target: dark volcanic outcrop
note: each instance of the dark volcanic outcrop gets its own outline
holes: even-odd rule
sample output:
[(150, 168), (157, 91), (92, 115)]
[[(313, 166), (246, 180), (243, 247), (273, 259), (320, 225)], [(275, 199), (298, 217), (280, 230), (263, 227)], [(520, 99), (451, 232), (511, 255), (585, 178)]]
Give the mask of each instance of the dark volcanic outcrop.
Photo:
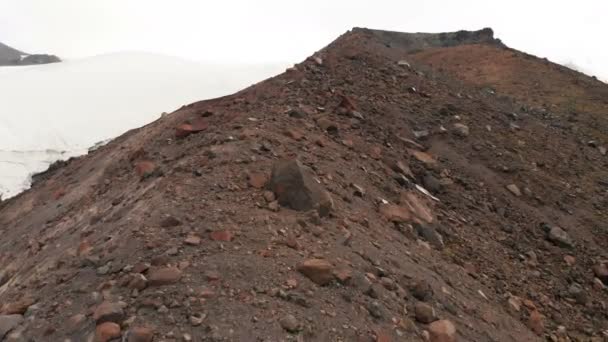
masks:
[[(39, 176), (32, 189), (0, 205), (0, 326), (9, 341), (83, 341), (122, 338), (128, 341), (450, 341), (603, 341), (607, 331), (608, 189), (608, 101), (608, 86), (594, 79), (502, 45), (488, 30), (442, 34), (413, 34), (355, 29), (284, 73), (229, 96), (191, 104)], [(332, 204), (322, 211), (319, 203)]]
[(45, 64), (52, 63), (61, 62), (60, 58), (56, 56), (52, 55), (44, 54), (33, 54), (25, 53), (10, 47), (4, 44), (0, 43), (0, 66), (17, 66), (24, 65)]

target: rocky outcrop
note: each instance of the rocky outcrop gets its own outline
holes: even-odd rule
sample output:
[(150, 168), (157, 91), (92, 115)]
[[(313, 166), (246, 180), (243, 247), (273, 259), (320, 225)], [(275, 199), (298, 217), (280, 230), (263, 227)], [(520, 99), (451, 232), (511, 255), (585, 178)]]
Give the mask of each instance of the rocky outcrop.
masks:
[(61, 62), (60, 58), (54, 55), (44, 54), (31, 54), (20, 51), (10, 47), (4, 44), (0, 43), (0, 66), (19, 66), (28, 65), (45, 64)]

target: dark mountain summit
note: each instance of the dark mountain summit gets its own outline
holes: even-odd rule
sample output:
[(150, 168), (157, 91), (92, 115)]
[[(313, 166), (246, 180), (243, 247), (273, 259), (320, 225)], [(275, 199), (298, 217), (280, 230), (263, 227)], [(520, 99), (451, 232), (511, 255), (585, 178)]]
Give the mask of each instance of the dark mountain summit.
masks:
[(0, 43), (0, 66), (16, 66), (23, 65), (44, 64), (60, 62), (62, 61), (57, 56), (45, 54), (33, 54), (25, 53), (10, 47), (4, 44)]

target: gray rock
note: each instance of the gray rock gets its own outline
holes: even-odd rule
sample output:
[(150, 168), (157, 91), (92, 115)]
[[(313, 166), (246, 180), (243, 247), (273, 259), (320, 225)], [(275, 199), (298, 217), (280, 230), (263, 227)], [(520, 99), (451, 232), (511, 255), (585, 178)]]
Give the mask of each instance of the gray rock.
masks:
[(453, 125), (453, 130), (455, 135), (462, 137), (468, 137), (470, 133), (469, 127), (465, 125), (460, 123), (457, 123)]
[(423, 183), (424, 187), (432, 193), (435, 194), (439, 193), (441, 190), (442, 186), (439, 180), (431, 174), (430, 173), (425, 175), (423, 179)]
[(514, 184), (510, 184), (506, 186), (507, 190), (508, 190), (514, 195), (518, 197), (520, 197), (522, 194), (518, 186)]
[(414, 308), (416, 320), (424, 324), (428, 324), (433, 322), (437, 319), (436, 314), (434, 308), (430, 305), (426, 303), (422, 302), (417, 302)]
[(0, 315), (0, 340), (3, 340), (7, 333), (8, 333), (22, 323), (24, 319), (22, 315), (14, 314), (16, 315)]
[(275, 194), (280, 205), (299, 211), (307, 211), (312, 209), (316, 209), (321, 217), (328, 216), (333, 208), (333, 201), (328, 193), (313, 177), (311, 171), (306, 168), (296, 159), (286, 161), (276, 162), (273, 166), (271, 177), (269, 183), (269, 187)]
[(444, 248), (444, 244), (443, 237), (439, 234), (434, 226), (429, 224), (422, 224), (414, 223), (414, 227), (418, 235), (428, 242), (434, 247), (440, 250)]
[(287, 314), (280, 319), (279, 322), (282, 328), (289, 332), (294, 333), (299, 331), (300, 327), (300, 325), (296, 317), (290, 314)]
[(368, 304), (367, 308), (371, 316), (375, 318), (380, 319), (386, 316), (386, 311), (385, 309), (379, 301), (372, 301), (372, 302)]
[(410, 290), (413, 296), (417, 299), (422, 301), (426, 301), (430, 300), (433, 296), (433, 290), (431, 286), (428, 281), (422, 279), (413, 284), (410, 288)]
[(552, 242), (557, 245), (561, 247), (570, 248), (572, 248), (574, 244), (567, 232), (559, 227), (555, 226), (550, 229), (547, 234), (547, 238)]

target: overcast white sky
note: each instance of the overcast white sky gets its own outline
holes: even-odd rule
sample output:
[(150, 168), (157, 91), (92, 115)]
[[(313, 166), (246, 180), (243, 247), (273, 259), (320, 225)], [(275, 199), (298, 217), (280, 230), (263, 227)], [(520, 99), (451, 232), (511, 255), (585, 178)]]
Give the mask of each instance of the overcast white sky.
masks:
[(340, 34), (355, 26), (411, 32), (435, 32), (492, 27), (498, 37), (511, 47), (562, 63), (571, 62), (604, 79), (608, 79), (608, 47), (605, 36), (608, 31), (608, 2), (604, 0), (523, 0), (500, 1), (476, 0), (332, 0), (289, 1), (285, 0), (232, 0), (214, 1), (192, 0), (0, 0), (0, 41), (27, 52), (46, 52), (69, 58), (73, 58), (126, 50), (150, 51), (202, 61), (234, 63), (289, 63), (298, 62), (334, 39)]

